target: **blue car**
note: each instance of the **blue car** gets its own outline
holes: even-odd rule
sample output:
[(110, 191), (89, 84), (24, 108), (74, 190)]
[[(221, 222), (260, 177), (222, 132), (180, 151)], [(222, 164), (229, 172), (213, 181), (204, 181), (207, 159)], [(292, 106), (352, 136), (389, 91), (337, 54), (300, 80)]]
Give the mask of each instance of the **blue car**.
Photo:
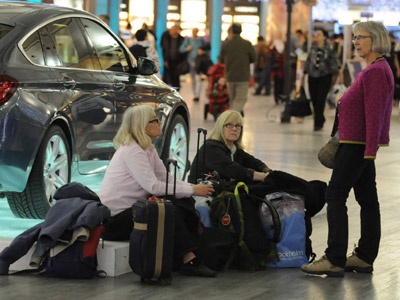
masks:
[(177, 178), (184, 178), (189, 166), (188, 155), (190, 115), (186, 104), (179, 93), (159, 79), (155, 62), (144, 58), (135, 59), (123, 42), (111, 30), (108, 26), (95, 16), (87, 12), (53, 5), (22, 2), (0, 2), (0, 197), (5, 196), (14, 215), (23, 218), (44, 218), (49, 208), (54, 204), (53, 195), (57, 188), (73, 180), (76, 175), (95, 174), (104, 172), (114, 152), (112, 141), (121, 122), (123, 113), (128, 107), (144, 103), (154, 106), (161, 121), (164, 134), (154, 142), (162, 159), (175, 158), (178, 162)]

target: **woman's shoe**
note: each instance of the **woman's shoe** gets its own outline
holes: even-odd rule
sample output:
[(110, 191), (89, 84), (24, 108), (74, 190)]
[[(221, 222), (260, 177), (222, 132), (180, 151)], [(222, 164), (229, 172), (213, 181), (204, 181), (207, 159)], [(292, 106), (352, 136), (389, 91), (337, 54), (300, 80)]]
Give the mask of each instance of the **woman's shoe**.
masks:
[(207, 277), (215, 277), (217, 274), (217, 272), (209, 268), (202, 263), (193, 263), (193, 261), (190, 261), (182, 266), (181, 268), (181, 272), (186, 275), (190, 276)]
[(330, 262), (325, 255), (323, 257), (318, 260), (317, 260), (310, 264), (301, 266), (301, 270), (306, 273), (308, 274), (315, 275), (326, 275), (330, 277), (343, 277), (344, 275), (344, 269), (340, 267), (334, 265), (330, 263)]
[(373, 271), (373, 265), (366, 262), (359, 258), (355, 252), (352, 253), (352, 254), (348, 256), (344, 270), (347, 272), (353, 272), (353, 271), (357, 273), (372, 273)]

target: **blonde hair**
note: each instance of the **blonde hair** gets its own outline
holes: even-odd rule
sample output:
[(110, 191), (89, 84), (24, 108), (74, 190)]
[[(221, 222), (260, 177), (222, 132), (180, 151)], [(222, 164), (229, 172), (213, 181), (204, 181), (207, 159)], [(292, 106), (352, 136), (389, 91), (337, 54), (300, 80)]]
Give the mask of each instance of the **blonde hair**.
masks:
[(114, 146), (116, 150), (121, 146), (125, 146), (130, 145), (133, 140), (137, 142), (141, 148), (146, 149), (152, 145), (152, 140), (146, 132), (146, 127), (151, 118), (155, 115), (155, 108), (149, 105), (139, 105), (128, 108), (124, 113), (121, 125), (118, 130), (116, 135), (113, 140)]
[[(225, 124), (229, 123), (235, 120), (239, 120), (240, 124), (243, 125), (243, 119), (241, 115), (238, 111), (232, 110), (226, 110), (218, 117), (216, 121), (213, 129), (208, 139), (213, 140), (217, 140), (223, 142), (227, 145), (223, 132), (223, 128)], [(243, 149), (244, 147), (242, 143), (243, 129), (242, 129), (239, 136), (238, 140), (234, 142), (237, 148)]]
[(388, 32), (386, 28), (382, 23), (374, 21), (365, 21), (363, 22), (359, 22), (352, 25), (352, 29), (353, 33), (357, 33), (359, 31), (365, 31), (370, 33), (372, 37), (372, 51), (376, 53), (385, 54), (390, 52), (391, 45)]

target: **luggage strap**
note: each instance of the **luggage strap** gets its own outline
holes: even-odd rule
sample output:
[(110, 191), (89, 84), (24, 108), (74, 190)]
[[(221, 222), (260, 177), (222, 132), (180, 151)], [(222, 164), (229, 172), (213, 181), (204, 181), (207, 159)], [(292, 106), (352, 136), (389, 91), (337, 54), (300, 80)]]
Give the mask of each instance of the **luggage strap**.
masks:
[(158, 209), (158, 220), (157, 231), (156, 252), (155, 262), (154, 277), (157, 277), (156, 278), (160, 277), (162, 269), (163, 253), (164, 235), (165, 213), (165, 207), (164, 203), (157, 203)]

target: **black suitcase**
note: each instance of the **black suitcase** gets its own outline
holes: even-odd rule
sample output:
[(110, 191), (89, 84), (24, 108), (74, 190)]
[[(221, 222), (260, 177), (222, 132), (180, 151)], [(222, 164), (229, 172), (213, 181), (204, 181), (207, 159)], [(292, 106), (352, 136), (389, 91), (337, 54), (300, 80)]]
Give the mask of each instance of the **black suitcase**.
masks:
[[(162, 284), (170, 284), (172, 280), (174, 222), (174, 209), (172, 201), (156, 197), (152, 197), (147, 200), (142, 200), (133, 204), (132, 208), (134, 227), (130, 237), (129, 254), (129, 264), (134, 273), (140, 276), (142, 282), (147, 283), (158, 282)], [(174, 190), (176, 186), (176, 161), (169, 159), (167, 169), (172, 162), (175, 168), (174, 177)], [(168, 191), (168, 183), (166, 186), (166, 196)]]

